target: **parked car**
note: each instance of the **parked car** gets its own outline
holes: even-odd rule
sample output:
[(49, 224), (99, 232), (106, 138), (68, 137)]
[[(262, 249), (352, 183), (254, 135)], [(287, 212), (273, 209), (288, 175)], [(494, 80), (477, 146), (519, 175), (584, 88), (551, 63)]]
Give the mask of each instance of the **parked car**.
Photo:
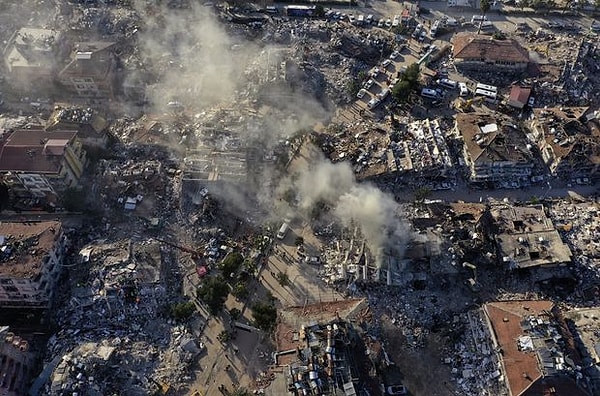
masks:
[(304, 262), (307, 264), (315, 265), (319, 265), (321, 262), (321, 261), (320, 257), (316, 256), (307, 256), (306, 258), (305, 256)]
[(398, 51), (393, 51), (390, 56), (389, 59), (394, 60), (395, 60), (400, 56), (400, 52)]
[(392, 61), (389, 59), (387, 59), (382, 62), (382, 64), (383, 68), (387, 68), (391, 63)]
[(361, 88), (357, 94), (357, 98), (361, 99), (367, 94), (367, 90), (363, 88), (362, 90)]
[(369, 90), (374, 84), (374, 80), (372, 79), (370, 79), (366, 81), (363, 86), (364, 89)]

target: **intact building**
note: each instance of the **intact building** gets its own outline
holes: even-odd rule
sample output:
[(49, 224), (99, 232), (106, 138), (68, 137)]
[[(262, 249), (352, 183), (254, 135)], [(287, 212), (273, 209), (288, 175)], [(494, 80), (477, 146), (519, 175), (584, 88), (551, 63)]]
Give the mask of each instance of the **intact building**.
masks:
[(76, 138), (77, 132), (73, 131), (57, 131), (49, 133), (41, 129), (32, 129), (18, 130), (0, 140), (0, 173), (39, 175), (38, 179), (43, 177), (57, 190), (63, 189), (77, 185), (83, 172), (86, 160), (86, 155), (79, 140)]
[(489, 303), (483, 306), (483, 314), (488, 326), (496, 356), (500, 363), (502, 375), (500, 379), (504, 381), (509, 395), (514, 396), (564, 395), (575, 396), (590, 396), (582, 386), (581, 358), (575, 347), (573, 338), (560, 312), (551, 301), (539, 301), (502, 301)]
[(479, 35), (471, 33), (458, 33), (453, 38), (453, 55), (454, 61), (457, 67), (465, 69), (472, 69), (491, 68), (497, 70), (524, 71), (529, 65), (529, 52), (516, 41), (511, 39), (498, 40), (486, 35)]
[(489, 209), (491, 223), (489, 227), (495, 238), (499, 258), (502, 262), (510, 270), (530, 269), (536, 267), (550, 268), (567, 266), (571, 262), (572, 254), (569, 248), (562, 241), (561, 237), (549, 218), (547, 218), (542, 205), (522, 206), (512, 206), (504, 204), (496, 204)]
[(47, 221), (43, 222), (0, 222), (0, 313), (7, 309), (44, 308), (48, 307), (53, 299), (55, 287), (59, 276), (66, 244), (66, 238), (63, 234), (61, 223), (57, 221)]
[(114, 89), (114, 80), (116, 65), (116, 59), (113, 52), (116, 43), (108, 42), (84, 42), (75, 44), (67, 64), (59, 71), (57, 76), (60, 83), (81, 97), (91, 98), (112, 97)]
[(486, 114), (456, 114), (456, 134), (463, 140), (463, 160), (469, 171), (469, 179), (471, 183), (492, 186), (498, 188), (514, 188), (530, 184), (532, 176), (539, 162), (537, 155), (536, 148), (527, 141), (526, 136), (520, 129), (509, 120), (501, 119)]

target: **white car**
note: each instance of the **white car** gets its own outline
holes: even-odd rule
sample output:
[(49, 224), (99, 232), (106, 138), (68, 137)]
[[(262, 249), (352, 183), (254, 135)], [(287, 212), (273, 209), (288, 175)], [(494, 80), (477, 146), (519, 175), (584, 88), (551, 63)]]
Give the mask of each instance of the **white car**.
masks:
[(384, 27), (384, 23), (385, 23), (383, 19), (380, 19), (377, 23), (377, 27), (381, 27), (380, 28)]
[(389, 59), (387, 59), (382, 62), (382, 64), (383, 68), (387, 68), (391, 63), (392, 61)]
[(459, 94), (461, 97), (468, 96), (469, 92), (469, 91), (466, 84), (463, 82), (459, 82), (458, 85), (459, 90)]
[(388, 18), (385, 22), (385, 26), (389, 28), (390, 27), (392, 26), (392, 20)]
[(394, 60), (395, 60), (400, 56), (400, 52), (398, 51), (393, 51), (390, 56), (389, 59)]
[(368, 103), (367, 106), (369, 109), (373, 109), (379, 105), (380, 104), (380, 100), (376, 98), (372, 98)]
[(377, 77), (381, 71), (378, 67), (376, 67), (371, 71), (370, 76), (373, 78), (377, 78)]
[(357, 94), (357, 98), (361, 99), (367, 94), (367, 90), (363, 88), (362, 90), (361, 88)]
[(364, 84), (363, 88), (367, 90), (369, 90), (374, 84), (374, 80), (372, 79), (368, 79), (370, 80), (367, 80)]

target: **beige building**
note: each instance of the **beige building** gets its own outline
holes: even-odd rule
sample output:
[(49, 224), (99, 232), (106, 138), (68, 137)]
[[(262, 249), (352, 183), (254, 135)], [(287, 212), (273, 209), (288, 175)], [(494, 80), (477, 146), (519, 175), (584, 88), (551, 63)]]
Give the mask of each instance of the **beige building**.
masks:
[(46, 308), (53, 300), (55, 286), (60, 273), (67, 238), (63, 235), (61, 223), (57, 221), (46, 221), (44, 222), (0, 222), (0, 309), (35, 307)]
[(459, 33), (454, 36), (452, 40), (453, 44), (453, 55), (454, 61), (457, 67), (467, 69), (480, 69), (483, 67), (489, 67), (499, 70), (524, 71), (527, 67), (529, 63), (529, 54), (527, 50), (520, 45), (517, 41), (510, 39), (498, 40), (486, 35), (479, 35), (471, 33)]
[(30, 28), (22, 28), (12, 35), (3, 51), (3, 59), (8, 73), (10, 83), (23, 90), (38, 90), (52, 87), (55, 69), (68, 51), (68, 43), (60, 32), (48, 29)]
[(537, 163), (537, 154), (533, 151), (534, 147), (528, 142), (524, 133), (509, 120), (485, 114), (464, 113), (456, 115), (455, 133), (463, 140), (463, 159), (469, 170), (469, 178), (472, 183), (479, 184), (490, 184), (496, 187), (514, 188), (531, 183), (532, 174)]
[(86, 161), (86, 154), (76, 136), (78, 132), (72, 131), (62, 131), (46, 132), (40, 128), (36, 129), (17, 130), (0, 140), (0, 173), (39, 175), (44, 177), (55, 189), (59, 190), (77, 185), (83, 172)]

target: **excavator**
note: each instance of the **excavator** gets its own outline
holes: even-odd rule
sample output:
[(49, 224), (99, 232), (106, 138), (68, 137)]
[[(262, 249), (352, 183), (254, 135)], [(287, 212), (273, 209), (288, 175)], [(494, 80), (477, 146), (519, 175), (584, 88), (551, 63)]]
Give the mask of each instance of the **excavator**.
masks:
[(204, 256), (204, 251), (200, 249), (200, 250), (195, 249), (162, 239), (158, 238), (153, 238), (157, 241), (171, 247), (187, 253), (191, 254), (192, 259), (196, 262), (196, 270), (199, 276), (202, 277), (206, 275), (208, 271), (208, 266), (200, 259)]
[(473, 104), (479, 103), (484, 100), (485, 100), (485, 97), (481, 96), (473, 98), (469, 99), (466, 99), (458, 98), (456, 102), (455, 103), (455, 108), (460, 111), (463, 112), (469, 112), (473, 110), (472, 107)]

